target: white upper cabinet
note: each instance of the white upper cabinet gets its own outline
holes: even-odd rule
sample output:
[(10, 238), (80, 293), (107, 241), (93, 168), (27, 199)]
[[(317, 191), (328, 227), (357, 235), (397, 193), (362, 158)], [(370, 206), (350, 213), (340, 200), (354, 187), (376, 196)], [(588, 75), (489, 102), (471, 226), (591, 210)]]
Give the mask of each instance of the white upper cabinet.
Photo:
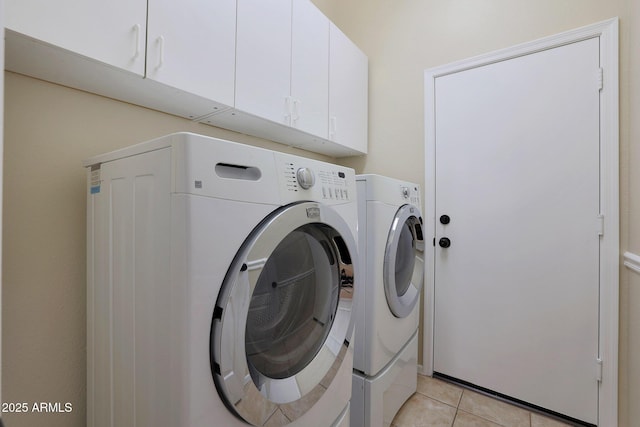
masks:
[(368, 57), (331, 22), (330, 29), (330, 61), (329, 84), (329, 140), (362, 153), (367, 153), (368, 101)]
[(329, 26), (330, 22), (311, 1), (303, 0), (293, 0), (292, 33), (291, 98), (291, 126), (327, 140), (328, 135), (329, 69)]
[(237, 0), (237, 30), (235, 108), (244, 112), (282, 124), (289, 125), (291, 120), (290, 109), (291, 51), (292, 0)]
[(148, 0), (147, 65), (146, 76), (150, 79), (229, 106), (234, 105), (235, 53), (236, 19), (236, 0), (220, 0), (204, 2), (195, 0), (186, 0), (178, 2), (171, 0)]
[(367, 154), (367, 87), (368, 61), (365, 55), (308, 0), (218, 0), (212, 1), (186, 0), (179, 2), (168, 0), (5, 0), (5, 66), (8, 70), (213, 125), (312, 151), (338, 157)]
[(5, 0), (5, 26), (14, 31), (122, 69), (128, 70), (140, 75), (144, 75), (145, 57), (145, 43), (147, 8), (147, 2), (142, 0), (114, 0), (110, 1), (88, 0)]
[(324, 139), (328, 137), (329, 20), (308, 0), (238, 0), (236, 91), (235, 109), (301, 130)]

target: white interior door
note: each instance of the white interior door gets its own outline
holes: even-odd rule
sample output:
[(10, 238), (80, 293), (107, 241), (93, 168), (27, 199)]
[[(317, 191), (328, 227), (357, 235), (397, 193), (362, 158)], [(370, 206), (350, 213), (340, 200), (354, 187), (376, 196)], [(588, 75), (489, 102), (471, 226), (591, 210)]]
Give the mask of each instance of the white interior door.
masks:
[[(599, 41), (597, 37), (439, 77), (435, 81), (435, 215), (434, 314), (434, 371), (435, 371), (595, 425), (598, 420), (598, 383), (596, 378), (598, 352), (600, 167)], [(440, 215), (449, 215), (450, 223), (441, 224)]]

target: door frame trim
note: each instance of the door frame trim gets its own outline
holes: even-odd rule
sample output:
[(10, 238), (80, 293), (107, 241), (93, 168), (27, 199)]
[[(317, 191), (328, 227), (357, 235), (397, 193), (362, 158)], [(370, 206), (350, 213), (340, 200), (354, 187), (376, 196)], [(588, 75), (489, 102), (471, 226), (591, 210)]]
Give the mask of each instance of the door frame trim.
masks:
[[(603, 88), (600, 92), (600, 160), (601, 213), (604, 218), (604, 231), (600, 241), (599, 357), (603, 362), (602, 380), (599, 385), (598, 424), (614, 427), (618, 426), (618, 369), (619, 291), (620, 252), (619, 247), (619, 65), (619, 18), (613, 18), (598, 23), (438, 67), (424, 70), (425, 124), (425, 236), (435, 236), (436, 213), (435, 208), (435, 83), (437, 78), (455, 73), (597, 37), (600, 39), (600, 58), (603, 75)], [(425, 277), (424, 322), (431, 327), (423, 327), (423, 355), (422, 374), (433, 375), (434, 303), (434, 284), (435, 248), (431, 245), (425, 245)], [(596, 363), (594, 359), (594, 382), (596, 378)]]

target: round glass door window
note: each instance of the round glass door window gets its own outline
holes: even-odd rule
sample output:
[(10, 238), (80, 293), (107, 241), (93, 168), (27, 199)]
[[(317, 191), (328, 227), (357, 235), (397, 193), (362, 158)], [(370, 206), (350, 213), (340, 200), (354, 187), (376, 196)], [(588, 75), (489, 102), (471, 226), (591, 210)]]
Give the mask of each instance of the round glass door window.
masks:
[(409, 315), (419, 299), (419, 294), (423, 284), (424, 268), (424, 239), (422, 229), (422, 218), (417, 207), (410, 205), (405, 205), (400, 208), (395, 217), (388, 236), (383, 269), (386, 296), (389, 307), (395, 316), (401, 318)]
[(331, 208), (314, 202), (304, 202), (284, 207), (276, 211), (256, 228), (242, 246), (233, 261), (222, 285), (214, 311), (211, 334), (211, 362), (216, 386), (230, 409), (251, 425), (262, 426), (278, 407), (291, 422), (303, 416), (326, 391), (345, 362), (351, 359), (346, 358), (353, 326), (352, 311), (353, 301), (354, 265), (351, 256), (357, 250), (353, 233), (343, 218)]
[(333, 232), (329, 227), (316, 224), (309, 224), (296, 229), (280, 242), (266, 262), (259, 277), (250, 302), (245, 333), (245, 347), (251, 373), (254, 381), (259, 382), (260, 374), (268, 378), (281, 379), (293, 376), (307, 366), (321, 348), (331, 329), (338, 304), (340, 288), (340, 273), (337, 262), (339, 255), (336, 249)]

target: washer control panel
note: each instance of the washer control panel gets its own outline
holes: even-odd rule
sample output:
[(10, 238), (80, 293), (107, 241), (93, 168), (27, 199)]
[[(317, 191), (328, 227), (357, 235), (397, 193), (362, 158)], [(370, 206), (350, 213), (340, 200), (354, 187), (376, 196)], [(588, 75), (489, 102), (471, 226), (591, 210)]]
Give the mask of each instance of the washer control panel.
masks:
[(284, 190), (292, 196), (296, 195), (298, 199), (341, 202), (355, 200), (355, 184), (354, 175), (350, 169), (339, 166), (317, 161), (311, 160), (296, 162), (289, 158), (281, 164), (282, 168), (282, 176), (284, 179)]
[(322, 188), (322, 195), (323, 199), (350, 200), (352, 196), (348, 187), (346, 180), (346, 173), (339, 171), (333, 170), (331, 171), (321, 171), (319, 174), (320, 181)]

